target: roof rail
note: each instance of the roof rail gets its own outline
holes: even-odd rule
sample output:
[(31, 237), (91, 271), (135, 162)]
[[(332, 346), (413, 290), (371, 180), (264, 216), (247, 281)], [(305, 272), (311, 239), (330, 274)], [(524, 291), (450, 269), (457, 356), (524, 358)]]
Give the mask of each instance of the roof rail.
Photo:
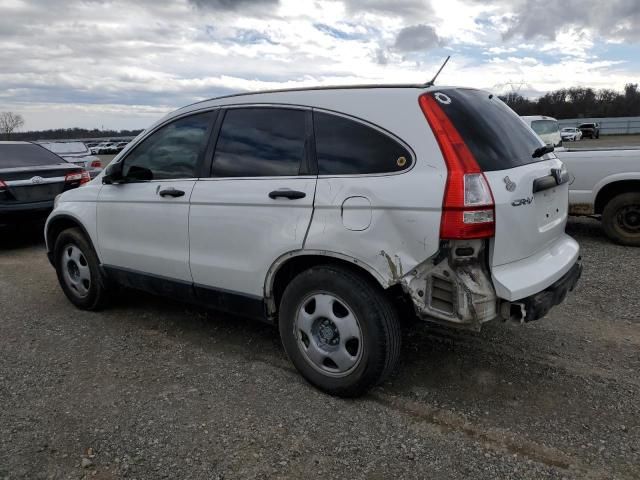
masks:
[(364, 84), (342, 85), (321, 86), (288, 88), (246, 92), (232, 94), (209, 98), (181, 107), (185, 108), (202, 103), (217, 100), (236, 97), (264, 94), (290, 92), (305, 91), (328, 90), (355, 89), (367, 89), (402, 88), (411, 88), (424, 89), (430, 85), (414, 83), (416, 84), (406, 83), (408, 84)]

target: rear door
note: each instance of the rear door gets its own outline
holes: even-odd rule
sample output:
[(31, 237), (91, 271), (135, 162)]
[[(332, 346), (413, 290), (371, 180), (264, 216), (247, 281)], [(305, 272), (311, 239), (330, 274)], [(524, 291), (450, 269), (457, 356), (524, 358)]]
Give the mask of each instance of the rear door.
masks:
[(199, 295), (213, 301), (221, 308), (226, 308), (219, 293), (236, 294), (261, 299), (264, 294), (264, 279), (273, 262), (285, 253), (302, 248), (311, 218), (317, 176), (309, 169), (310, 149), (311, 112), (305, 109), (266, 107), (227, 108), (217, 127), (219, 132), (213, 158), (210, 178), (200, 178), (193, 191), (189, 221), (191, 270)]
[(565, 177), (561, 178), (562, 163), (553, 153), (535, 157), (533, 152), (544, 144), (513, 111), (495, 96), (487, 92), (469, 89), (445, 89), (443, 97), (436, 94), (436, 98), (463, 138), (489, 182), (495, 202), (495, 220), (496, 230), (491, 250), (491, 265), (495, 267), (528, 258), (547, 248), (564, 235), (568, 203), (568, 184)]
[(215, 113), (205, 112), (180, 118), (161, 127), (132, 149), (123, 160), (124, 182), (102, 186), (97, 207), (98, 241), (103, 263), (109, 268), (133, 274), (145, 274), (190, 284), (192, 280), (189, 265), (188, 219), (189, 215), (189, 201), (207, 145)]

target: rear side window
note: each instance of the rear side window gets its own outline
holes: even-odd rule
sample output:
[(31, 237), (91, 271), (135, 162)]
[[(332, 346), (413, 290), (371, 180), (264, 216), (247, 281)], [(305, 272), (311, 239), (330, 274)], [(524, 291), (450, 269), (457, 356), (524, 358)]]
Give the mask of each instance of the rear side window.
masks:
[(405, 147), (389, 136), (376, 129), (345, 117), (319, 112), (314, 112), (314, 124), (318, 170), (319, 175), (336, 175), (389, 173), (401, 171), (410, 167), (412, 157)]
[(228, 110), (225, 115), (217, 143), (213, 162), (212, 177), (251, 177), (274, 176), (293, 176), (298, 174), (305, 156), (305, 143), (306, 135), (305, 118), (306, 112), (302, 110), (278, 108), (240, 108)]
[(39, 145), (28, 143), (0, 143), (0, 168), (11, 168), (61, 164), (66, 162), (60, 157), (43, 147)]
[(460, 134), (483, 171), (492, 171), (508, 169), (540, 161), (542, 158), (533, 158), (532, 154), (543, 143), (519, 117), (516, 113), (495, 96), (485, 91), (469, 89), (445, 89), (432, 94)]

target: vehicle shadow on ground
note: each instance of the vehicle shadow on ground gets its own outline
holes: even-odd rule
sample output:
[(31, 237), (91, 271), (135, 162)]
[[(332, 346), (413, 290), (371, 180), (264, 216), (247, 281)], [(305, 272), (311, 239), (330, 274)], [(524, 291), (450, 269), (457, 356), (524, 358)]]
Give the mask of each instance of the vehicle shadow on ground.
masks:
[[(440, 403), (473, 404), (478, 401), (491, 403), (480, 407), (484, 410), (501, 410), (517, 405), (541, 411), (541, 405), (553, 411), (548, 387), (543, 386), (544, 380), (531, 375), (533, 361), (521, 352), (514, 354), (509, 344), (522, 342), (522, 333), (495, 324), (479, 333), (427, 327), (416, 323), (406, 326), (403, 337), (403, 348), (399, 368), (384, 384), (373, 393), (418, 399), (438, 397)], [(186, 343), (213, 354), (230, 354), (229, 361), (239, 357), (248, 362), (261, 362), (294, 374), (290, 379), (304, 383), (288, 360), (280, 341), (279, 333), (275, 327), (258, 321), (207, 310), (133, 291), (123, 291), (115, 305), (108, 310), (116, 323), (125, 322), (136, 329), (140, 328), (142, 335), (163, 335), (180, 344)], [(520, 398), (523, 391), (529, 392), (527, 397)]]
[(44, 222), (33, 223), (5, 226), (0, 226), (0, 251), (18, 250), (27, 247), (44, 246)]

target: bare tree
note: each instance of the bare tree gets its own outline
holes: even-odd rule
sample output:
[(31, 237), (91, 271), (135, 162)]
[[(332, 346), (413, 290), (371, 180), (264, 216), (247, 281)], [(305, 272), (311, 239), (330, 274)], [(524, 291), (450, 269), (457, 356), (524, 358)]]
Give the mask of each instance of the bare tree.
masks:
[(11, 112), (0, 112), (0, 134), (4, 134), (7, 140), (9, 139), (14, 130), (23, 126), (24, 122), (22, 115)]

